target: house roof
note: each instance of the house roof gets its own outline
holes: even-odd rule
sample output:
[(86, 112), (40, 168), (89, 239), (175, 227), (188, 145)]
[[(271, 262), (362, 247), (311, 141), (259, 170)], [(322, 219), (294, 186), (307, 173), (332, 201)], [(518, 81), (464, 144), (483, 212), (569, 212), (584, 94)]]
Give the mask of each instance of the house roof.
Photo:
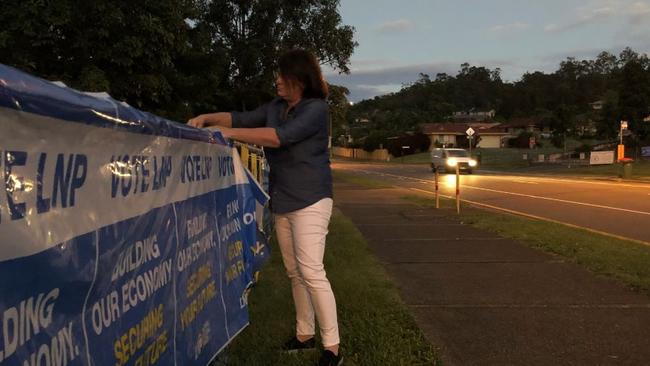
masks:
[(421, 129), (423, 134), (434, 135), (446, 134), (461, 135), (465, 135), (468, 128), (470, 127), (475, 130), (477, 134), (488, 135), (506, 135), (508, 134), (503, 127), (501, 127), (499, 123), (493, 123), (479, 122), (475, 123), (445, 122), (439, 123), (427, 123), (421, 124)]

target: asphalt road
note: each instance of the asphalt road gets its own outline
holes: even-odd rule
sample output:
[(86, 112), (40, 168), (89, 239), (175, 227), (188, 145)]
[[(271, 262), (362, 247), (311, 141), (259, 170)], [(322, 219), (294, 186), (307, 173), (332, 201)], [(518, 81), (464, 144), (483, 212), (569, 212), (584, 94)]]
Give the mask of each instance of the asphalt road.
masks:
[[(479, 171), (472, 175), (462, 174), (460, 178), (461, 199), (480, 206), (503, 210), (560, 222), (585, 228), (607, 234), (643, 242), (650, 245), (650, 183), (632, 183), (600, 180), (484, 174)], [(345, 162), (335, 162), (332, 167), (336, 170), (347, 171), (391, 184), (419, 191), (435, 191), (434, 175), (426, 165), (370, 164), (364, 164)], [(439, 188), (442, 195), (455, 196), (456, 177), (452, 174), (441, 174)]]

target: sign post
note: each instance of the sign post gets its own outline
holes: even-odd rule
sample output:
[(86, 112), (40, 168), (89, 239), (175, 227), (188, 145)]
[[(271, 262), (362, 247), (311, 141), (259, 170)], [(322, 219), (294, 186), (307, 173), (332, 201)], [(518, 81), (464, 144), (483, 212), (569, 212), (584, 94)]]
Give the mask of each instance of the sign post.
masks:
[(456, 203), (457, 213), (460, 214), (460, 169), (458, 164), (456, 164)]
[(410, 148), (410, 146), (406, 145), (402, 146), (401, 147), (402, 151), (402, 155), (401, 158), (403, 164), (404, 162), (404, 152), (405, 150)]
[(468, 134), (469, 146), (469, 152), (471, 158), (472, 148), (472, 143), (473, 135), (475, 134), (475, 130), (473, 130), (470, 126), (466, 131), (467, 136)]
[(627, 129), (628, 129), (628, 122), (626, 121), (620, 121), (620, 133), (619, 131), (620, 139), (620, 143), (619, 143), (617, 152), (618, 152), (617, 156), (617, 160), (620, 161), (625, 158), (625, 147), (623, 143), (623, 131)]
[(435, 178), (435, 195), (436, 207), (438, 210), (439, 206), (439, 170), (437, 169), (435, 169), (435, 174), (434, 172)]

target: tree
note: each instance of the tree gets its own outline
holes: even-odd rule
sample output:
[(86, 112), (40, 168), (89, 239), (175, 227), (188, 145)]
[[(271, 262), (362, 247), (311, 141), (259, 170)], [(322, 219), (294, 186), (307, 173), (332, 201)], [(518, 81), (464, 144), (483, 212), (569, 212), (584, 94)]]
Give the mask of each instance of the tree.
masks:
[(619, 120), (618, 93), (614, 91), (609, 91), (603, 99), (604, 103), (603, 107), (597, 119), (597, 129), (600, 137), (613, 138), (619, 133)]
[(205, 9), (199, 21), (208, 27), (215, 45), (225, 50), (225, 57), (229, 68), (227, 85), (233, 92), (235, 99), (241, 101), (243, 109), (249, 109), (258, 105), (273, 94), (274, 71), (276, 71), (276, 61), (282, 52), (297, 47), (308, 49), (314, 52), (323, 64), (341, 72), (349, 72), (348, 66), (350, 57), (357, 44), (353, 39), (354, 27), (341, 24), (341, 18), (338, 12), (339, 0), (294, 0), (290, 1), (238, 0), (201, 0), (201, 6)]
[(618, 67), (618, 60), (616, 56), (608, 52), (601, 52), (597, 57), (594, 63), (594, 71), (601, 75), (609, 75), (613, 73)]
[(622, 120), (628, 120), (630, 123), (630, 129), (640, 140), (644, 140), (650, 136), (650, 128), (649, 123), (643, 121), (650, 113), (650, 71), (645, 68), (640, 58), (633, 58), (625, 64), (622, 69), (621, 88), (619, 94), (619, 113)]
[(347, 123), (348, 113), (350, 105), (346, 95), (349, 95), (349, 91), (346, 87), (329, 84), (329, 88), (328, 103), (330, 107), (330, 115), (332, 130), (330, 133), (334, 140), (335, 138), (343, 133), (343, 128)]
[[(495, 121), (522, 117), (534, 119), (555, 130), (555, 143), (563, 145), (563, 139), (576, 133), (575, 124), (578, 120), (590, 119), (597, 122), (599, 137), (614, 137), (618, 130), (618, 122), (625, 117), (630, 121), (630, 128), (638, 138), (650, 139), (650, 123), (641, 121), (650, 114), (650, 60), (648, 56), (627, 48), (618, 56), (602, 51), (594, 60), (569, 58), (560, 63), (556, 71), (551, 73), (531, 72), (524, 74), (520, 80), (513, 83), (502, 82), (499, 69), (493, 70), (463, 62), (455, 76), (439, 73), (433, 81), (427, 74), (420, 73), (417, 81), (404, 86), (400, 91), (357, 103), (350, 110), (350, 115), (367, 117), (373, 121), (373, 128), (391, 131), (394, 136), (413, 130), (413, 126), (423, 123), (442, 122), (453, 119), (452, 112), (460, 110), (494, 108), (497, 113)], [(594, 110), (592, 106), (595, 101), (601, 101), (605, 104), (601, 110)]]
[(371, 130), (363, 142), (363, 149), (366, 151), (371, 152), (381, 147), (386, 145), (386, 139), (390, 136), (386, 131), (376, 130)]
[(43, 2), (10, 0), (0, 3), (0, 21), (3, 25), (0, 46), (0, 61), (49, 79), (60, 80), (73, 87), (91, 91), (107, 91), (113, 96), (137, 107), (165, 115), (169, 106), (177, 101), (174, 82), (179, 82), (175, 62), (178, 58), (183, 57), (192, 46), (190, 40), (191, 26), (185, 21), (197, 12), (192, 0), (145, 0), (131, 3), (102, 0), (77, 1), (61, 0)]
[(107, 91), (114, 97), (141, 109), (182, 121), (195, 114), (209, 111), (253, 108), (273, 96), (273, 73), (278, 55), (289, 48), (304, 47), (314, 51), (324, 63), (342, 72), (347, 72), (350, 57), (356, 44), (353, 40), (354, 28), (341, 24), (337, 0), (144, 0), (133, 2), (101, 0), (76, 1), (70, 0), (30, 1), (6, 0), (0, 3), (0, 62), (10, 65), (51, 80), (61, 80), (72, 87), (92, 91)]

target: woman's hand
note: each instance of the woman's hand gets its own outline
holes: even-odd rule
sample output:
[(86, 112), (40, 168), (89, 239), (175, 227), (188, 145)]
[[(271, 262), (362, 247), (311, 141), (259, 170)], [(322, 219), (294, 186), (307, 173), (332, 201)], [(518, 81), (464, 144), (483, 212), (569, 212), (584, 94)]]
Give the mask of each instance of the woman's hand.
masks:
[(264, 127), (260, 128), (231, 128), (219, 126), (220, 127), (211, 127), (208, 129), (215, 131), (219, 131), (224, 138), (241, 142), (248, 143), (260, 146), (271, 147), (278, 148), (281, 144), (275, 128)]
[(204, 128), (212, 126), (232, 127), (232, 118), (231, 113), (225, 112), (216, 112), (218, 113), (202, 114), (187, 121), (188, 125), (198, 128)]
[(189, 120), (188, 120), (187, 124), (193, 127), (200, 128), (206, 127), (206, 116), (207, 115), (204, 114), (197, 116)]

